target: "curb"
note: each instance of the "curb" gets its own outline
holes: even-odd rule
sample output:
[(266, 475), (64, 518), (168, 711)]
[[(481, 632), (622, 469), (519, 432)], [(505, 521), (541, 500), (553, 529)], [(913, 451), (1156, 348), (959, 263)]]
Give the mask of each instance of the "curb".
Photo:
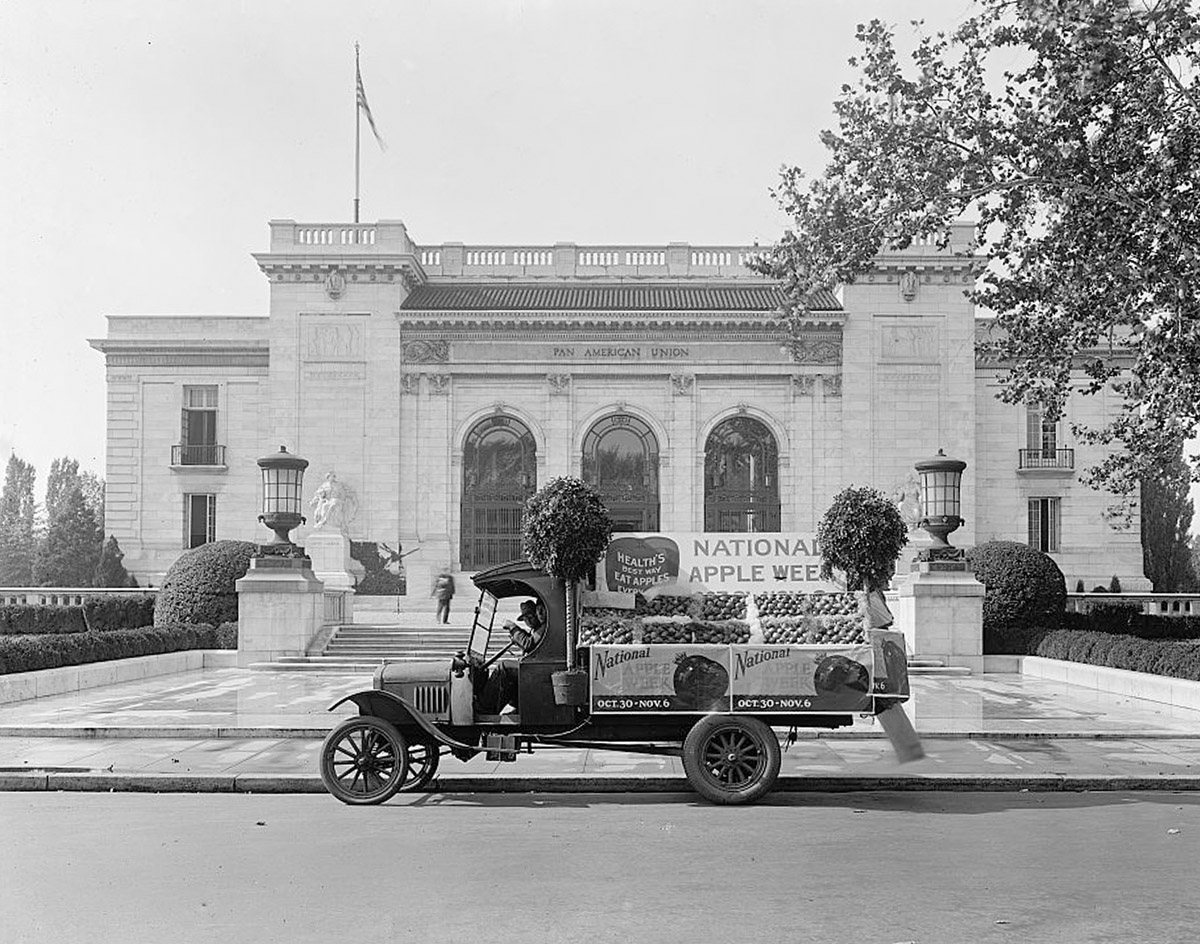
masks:
[[(1200, 791), (1200, 775), (1165, 775), (1153, 777), (1066, 775), (1029, 776), (1025, 775), (975, 777), (959, 775), (914, 775), (910, 776), (856, 776), (780, 777), (772, 791), (778, 793), (831, 793), (889, 791), (918, 792), (1049, 792)], [(124, 774), (28, 771), (0, 774), (0, 792), (97, 792), (307, 794), (327, 792), (318, 776), (276, 775), (128, 775)], [(556, 793), (692, 793), (685, 777), (472, 776), (466, 775), (438, 778), (429, 793)]]
[[(113, 739), (154, 738), (188, 740), (233, 739), (308, 739), (323, 740), (334, 727), (236, 727), (207, 725), (147, 727), (126, 725), (120, 726), (58, 725), (0, 725), (0, 737), (42, 738)], [(1010, 731), (935, 731), (917, 732), (922, 740), (987, 740), (991, 741), (1034, 740), (1200, 740), (1200, 732), (1173, 732), (1160, 730), (1039, 732), (1025, 729)], [(838, 730), (832, 731), (809, 730), (797, 732), (797, 741), (830, 740), (886, 740), (887, 736), (882, 730)]]

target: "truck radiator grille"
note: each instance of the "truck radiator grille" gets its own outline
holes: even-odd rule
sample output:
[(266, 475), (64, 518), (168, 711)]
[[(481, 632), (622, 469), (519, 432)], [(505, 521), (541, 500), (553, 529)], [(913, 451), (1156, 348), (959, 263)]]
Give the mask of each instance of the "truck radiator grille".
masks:
[(441, 714), (446, 712), (448, 707), (448, 694), (445, 686), (418, 685), (413, 688), (413, 702), (415, 707), (424, 714)]

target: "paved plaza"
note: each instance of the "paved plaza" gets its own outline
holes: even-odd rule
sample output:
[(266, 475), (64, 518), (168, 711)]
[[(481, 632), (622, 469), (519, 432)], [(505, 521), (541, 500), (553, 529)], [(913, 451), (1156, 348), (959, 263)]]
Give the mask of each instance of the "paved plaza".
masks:
[[(11, 789), (231, 790), (297, 792), (321, 790), (316, 763), (324, 733), (356, 709), (326, 710), (342, 696), (370, 685), (370, 676), (212, 668), (0, 706), (0, 787)], [(900, 766), (880, 728), (868, 719), (857, 719), (852, 728), (829, 732), (806, 731), (785, 751), (779, 789), (1023, 789), (1200, 788), (1200, 712), (1014, 674), (989, 674), (965, 677), (914, 676), (909, 713), (925, 743), (926, 759)], [(687, 790), (678, 758), (564, 748), (539, 750), (510, 763), (444, 758), (435, 786), (446, 791), (508, 789)]]

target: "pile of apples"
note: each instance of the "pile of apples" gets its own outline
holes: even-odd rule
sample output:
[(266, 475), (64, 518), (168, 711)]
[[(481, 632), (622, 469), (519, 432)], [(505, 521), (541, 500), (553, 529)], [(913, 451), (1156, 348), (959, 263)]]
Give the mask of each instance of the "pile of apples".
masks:
[(852, 593), (806, 593), (782, 590), (755, 594), (755, 602), (760, 616), (791, 616), (796, 617), (808, 615), (827, 616), (856, 615), (858, 611), (857, 597)]
[(670, 621), (659, 623), (643, 623), (642, 642), (649, 644), (684, 644), (692, 642), (691, 622), (679, 622)]
[(734, 619), (714, 621), (697, 621), (692, 624), (693, 643), (704, 644), (720, 644), (741, 643), (748, 642), (750, 635), (749, 623), (744, 620)]
[(825, 644), (854, 644), (866, 642), (861, 620), (858, 616), (841, 615), (813, 617), (765, 617), (760, 620), (765, 642), (769, 644), (800, 644), (804, 645)]
[(699, 615), (702, 620), (714, 621), (725, 620), (740, 620), (746, 617), (746, 598), (744, 594), (725, 592), (710, 592), (703, 594)]
[(648, 600), (639, 594), (636, 598), (635, 605), (635, 611), (638, 615), (659, 616), (689, 615), (697, 605), (694, 597), (685, 596), (658, 595)]
[(612, 616), (597, 617), (589, 614), (582, 617), (580, 621), (579, 644), (584, 646), (598, 644), (626, 644), (633, 643), (638, 620)]

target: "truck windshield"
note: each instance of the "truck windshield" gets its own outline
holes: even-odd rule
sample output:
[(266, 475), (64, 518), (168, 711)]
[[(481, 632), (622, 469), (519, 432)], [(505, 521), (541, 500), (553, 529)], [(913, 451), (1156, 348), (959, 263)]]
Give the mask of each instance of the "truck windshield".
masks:
[(486, 656), (498, 601), (496, 597), (487, 590), (483, 590), (475, 610), (475, 615), (468, 647), (468, 654), (476, 656), (482, 659)]

